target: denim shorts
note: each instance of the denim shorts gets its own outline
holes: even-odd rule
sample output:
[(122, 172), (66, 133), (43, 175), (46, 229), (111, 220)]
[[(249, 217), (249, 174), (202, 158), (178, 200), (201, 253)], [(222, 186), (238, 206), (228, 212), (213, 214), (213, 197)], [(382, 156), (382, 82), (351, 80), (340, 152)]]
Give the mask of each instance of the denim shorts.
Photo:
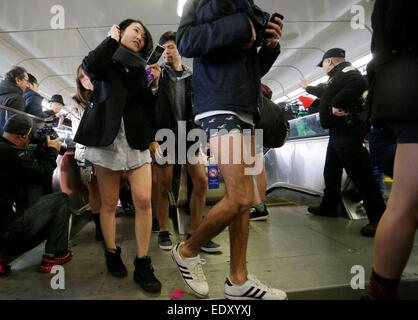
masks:
[(394, 134), (395, 134), (397, 141), (397, 143), (401, 144), (410, 143), (418, 143), (418, 125), (410, 123), (400, 122), (394, 122), (392, 125)]

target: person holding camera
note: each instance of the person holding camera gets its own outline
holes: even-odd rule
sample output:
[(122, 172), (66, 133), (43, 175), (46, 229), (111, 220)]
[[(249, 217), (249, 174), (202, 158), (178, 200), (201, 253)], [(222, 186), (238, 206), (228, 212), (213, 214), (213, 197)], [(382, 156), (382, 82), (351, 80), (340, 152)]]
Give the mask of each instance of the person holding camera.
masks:
[(154, 81), (149, 82), (146, 67), (146, 59), (152, 52), (153, 44), (151, 35), (143, 23), (137, 20), (127, 19), (117, 25), (112, 26), (106, 39), (83, 60), (82, 67), (85, 74), (90, 78), (94, 88), (78, 128), (74, 141), (86, 146), (85, 159), (94, 164), (101, 198), (100, 219), (105, 245), (105, 253), (106, 263), (110, 274), (116, 277), (127, 277), (127, 270), (121, 258), (121, 248), (116, 245), (116, 228), (115, 213), (119, 197), (120, 181), (126, 172), (131, 189), (135, 210), (135, 229), (137, 249), (135, 260), (134, 280), (146, 291), (157, 292), (161, 290), (161, 283), (155, 276), (153, 267), (148, 252), (151, 233), (152, 216), (151, 207), (151, 160), (149, 145), (154, 139), (153, 108), (161, 70), (158, 64), (151, 65), (149, 69)]
[[(200, 250), (204, 244), (227, 227), (229, 231), (231, 252), (230, 271), (225, 283), (225, 298), (230, 299), (282, 300), (287, 298), (286, 293), (281, 290), (268, 287), (247, 271), (246, 259), (249, 230), (249, 213), (253, 200), (253, 173), (262, 166), (256, 164), (245, 164), (243, 158), (248, 156), (252, 148), (250, 135), (254, 132), (254, 121), (262, 104), (261, 77), (268, 72), (280, 53), (279, 39), (282, 33), (283, 21), (278, 17), (269, 22), (270, 15), (256, 6), (252, 0), (228, 1), (209, 1), (193, 0), (186, 3), (177, 33), (177, 46), (182, 57), (194, 58), (194, 72), (193, 81), (195, 97), (194, 102), (195, 120), (199, 121), (202, 128), (206, 132), (212, 153), (216, 159), (226, 185), (226, 196), (209, 211), (196, 231), (187, 241), (175, 245), (172, 250), (172, 256), (180, 273), (188, 287), (199, 297), (206, 297), (209, 293), (209, 286), (201, 266), (206, 262), (199, 255)], [(241, 161), (232, 158), (237, 151), (241, 156)]]
[(60, 147), (60, 139), (51, 140), (50, 136), (46, 137), (45, 146), (37, 148), (34, 152), (28, 149), (34, 129), (32, 120), (24, 115), (18, 114), (11, 117), (4, 126), (4, 133), (0, 140), (0, 274), (5, 274), (9, 272), (11, 267), (7, 265), (7, 258), (19, 255), (39, 245), (42, 241), (47, 240), (39, 271), (48, 273), (54, 265), (61, 265), (71, 260), (72, 254), (68, 247), (68, 240), (70, 209), (70, 201), (68, 196), (63, 192), (52, 193), (52, 177), (56, 164), (56, 160)]
[(376, 182), (373, 177), (369, 154), (363, 143), (365, 136), (369, 129), (367, 123), (360, 119), (362, 101), (361, 100), (363, 94), (367, 89), (367, 82), (358, 70), (345, 60), (345, 50), (338, 48), (334, 48), (327, 51), (318, 65), (330, 76), (327, 85), (319, 87), (320, 104), (319, 109), (321, 126), (325, 129), (329, 129), (329, 139), (324, 170), (325, 189), (323, 198), (319, 207), (309, 207), (308, 212), (319, 216), (338, 217), (338, 207), (341, 200), (341, 184), (343, 169), (345, 169), (348, 175), (355, 185), (363, 199), (369, 223), (361, 229), (362, 236), (374, 237), (379, 220), (385, 210), (385, 204)]

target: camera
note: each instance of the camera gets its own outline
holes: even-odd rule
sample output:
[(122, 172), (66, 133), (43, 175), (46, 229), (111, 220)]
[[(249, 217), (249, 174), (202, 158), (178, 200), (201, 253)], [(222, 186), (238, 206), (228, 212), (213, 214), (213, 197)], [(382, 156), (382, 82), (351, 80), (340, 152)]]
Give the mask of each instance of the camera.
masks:
[[(58, 136), (57, 132), (53, 129), (53, 127), (46, 124), (44, 124), (46, 125), (42, 128), (35, 130), (31, 137), (30, 143), (32, 144), (36, 144), (39, 148), (46, 148), (47, 146), (47, 136), (49, 136), (51, 140), (54, 140), (60, 137)], [(62, 143), (61, 144), (59, 155), (64, 155), (67, 150), (67, 145)]]

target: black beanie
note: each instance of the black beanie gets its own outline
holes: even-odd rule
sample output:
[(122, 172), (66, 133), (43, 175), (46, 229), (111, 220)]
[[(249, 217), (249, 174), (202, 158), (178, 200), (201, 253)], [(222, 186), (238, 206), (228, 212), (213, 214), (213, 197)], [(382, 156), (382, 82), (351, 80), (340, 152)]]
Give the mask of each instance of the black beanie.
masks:
[(32, 119), (24, 115), (20, 114), (16, 114), (11, 117), (6, 123), (4, 127), (4, 132), (11, 133), (9, 134), (27, 135), (31, 133), (32, 131), (33, 126)]

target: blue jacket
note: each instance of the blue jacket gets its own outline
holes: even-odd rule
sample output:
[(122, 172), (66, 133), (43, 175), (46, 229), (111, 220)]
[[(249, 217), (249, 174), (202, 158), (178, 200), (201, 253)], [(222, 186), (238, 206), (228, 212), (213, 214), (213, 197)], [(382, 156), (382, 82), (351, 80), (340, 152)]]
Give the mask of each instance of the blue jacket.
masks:
[(23, 98), (25, 99), (26, 103), (26, 108), (25, 112), (26, 112), (33, 115), (39, 117), (44, 118), (46, 117), (44, 113), (43, 114), (42, 105), (43, 97), (37, 93), (32, 90), (28, 88), (23, 94)]
[[(258, 115), (262, 102), (261, 77), (267, 73), (280, 53), (280, 45), (273, 49), (262, 46), (258, 53), (255, 45), (249, 50), (240, 49), (251, 39), (251, 26), (249, 20), (250, 14), (239, 8), (234, 13), (230, 12), (223, 16), (215, 13), (212, 21), (208, 22), (212, 13), (209, 6), (202, 6), (199, 0), (191, 0), (186, 3), (177, 34), (177, 46), (181, 55), (190, 58), (194, 58), (193, 67), (194, 74), (193, 85), (195, 93), (194, 108), (194, 113), (198, 114), (209, 111), (220, 110), (238, 111)], [(252, 12), (261, 12), (254, 4), (252, 0), (246, 0), (253, 9)], [(259, 25), (254, 19), (254, 26)]]

